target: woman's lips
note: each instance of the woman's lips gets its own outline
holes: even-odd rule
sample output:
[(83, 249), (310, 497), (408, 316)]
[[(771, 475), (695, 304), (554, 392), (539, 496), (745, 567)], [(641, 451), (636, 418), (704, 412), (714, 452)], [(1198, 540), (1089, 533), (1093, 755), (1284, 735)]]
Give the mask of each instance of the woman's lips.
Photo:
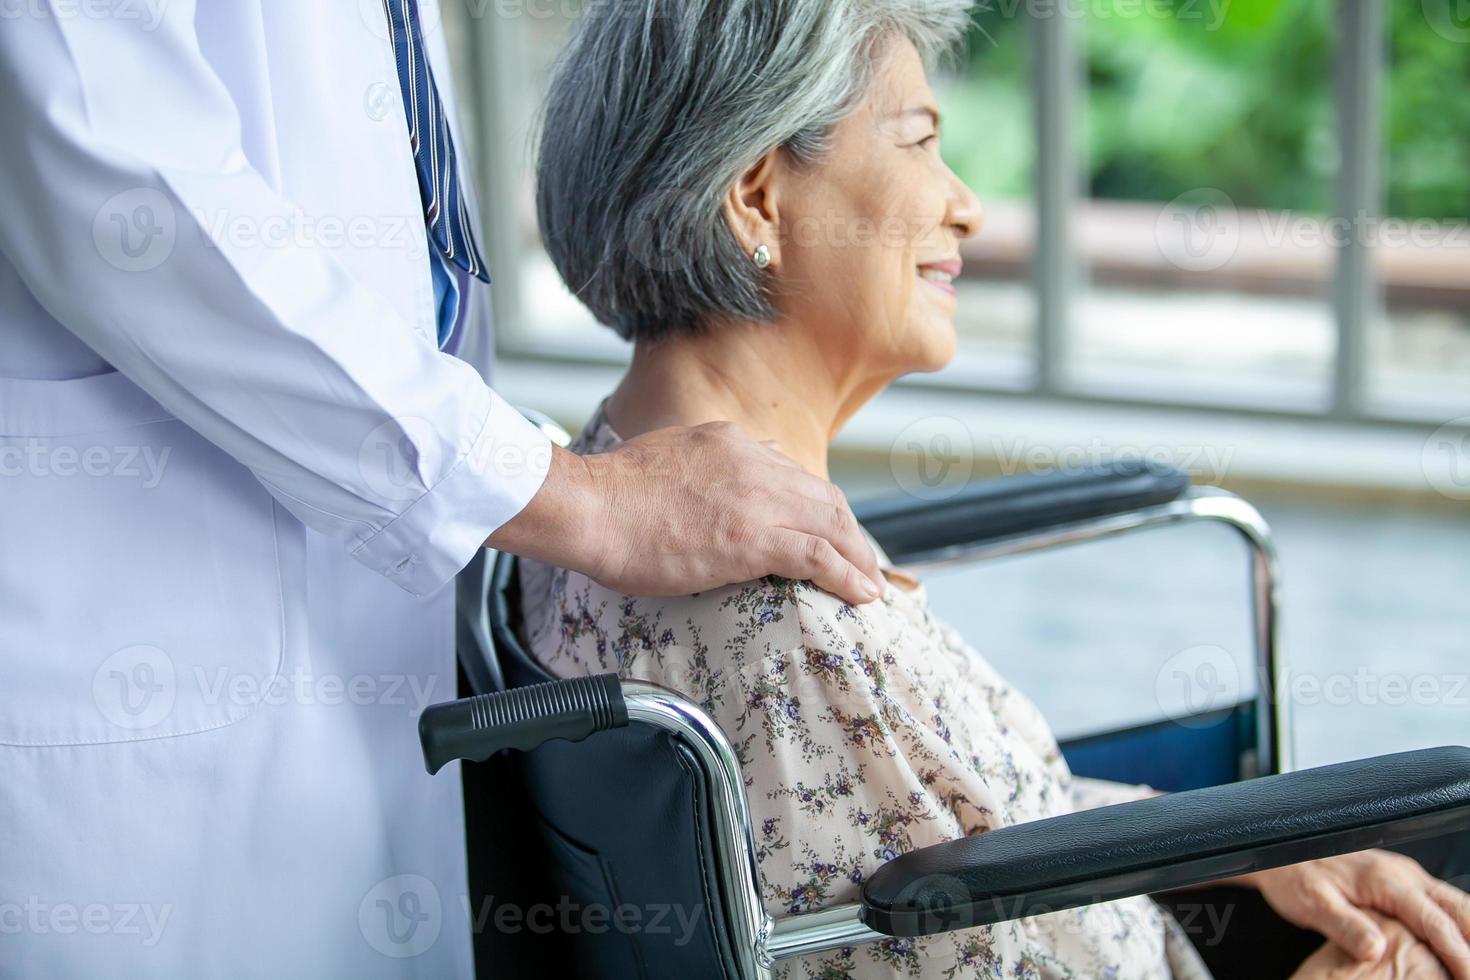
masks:
[(927, 284), (952, 296), (957, 295), (953, 282), (959, 275), (962, 267), (960, 259), (951, 259), (921, 264), (917, 269), (918, 276)]

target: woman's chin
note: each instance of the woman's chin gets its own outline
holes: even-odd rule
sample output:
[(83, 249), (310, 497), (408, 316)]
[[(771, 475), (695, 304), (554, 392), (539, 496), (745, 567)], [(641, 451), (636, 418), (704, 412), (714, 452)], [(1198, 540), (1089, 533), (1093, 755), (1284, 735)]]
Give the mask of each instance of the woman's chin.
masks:
[(952, 347), (947, 354), (941, 354), (937, 352), (931, 352), (922, 356), (908, 357), (899, 362), (899, 367), (885, 383), (884, 387), (903, 377), (918, 374), (930, 374), (939, 372), (950, 364), (954, 356), (954, 351)]
[(957, 333), (952, 323), (947, 321), (942, 326), (936, 325), (925, 330), (922, 336), (922, 343), (914, 353), (908, 373), (935, 373), (947, 367), (955, 358), (957, 351)]

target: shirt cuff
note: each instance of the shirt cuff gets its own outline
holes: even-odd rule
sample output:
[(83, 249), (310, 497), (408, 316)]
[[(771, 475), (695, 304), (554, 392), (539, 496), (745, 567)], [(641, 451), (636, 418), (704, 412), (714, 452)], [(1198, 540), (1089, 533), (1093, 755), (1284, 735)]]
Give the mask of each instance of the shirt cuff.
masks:
[(490, 535), (520, 512), (539, 491), (549, 471), (553, 448), (548, 436), (488, 388), (489, 401), (485, 419), (473, 441), (443, 478), (387, 525), (357, 546), (352, 555), (415, 597), (437, 592), (468, 564)]

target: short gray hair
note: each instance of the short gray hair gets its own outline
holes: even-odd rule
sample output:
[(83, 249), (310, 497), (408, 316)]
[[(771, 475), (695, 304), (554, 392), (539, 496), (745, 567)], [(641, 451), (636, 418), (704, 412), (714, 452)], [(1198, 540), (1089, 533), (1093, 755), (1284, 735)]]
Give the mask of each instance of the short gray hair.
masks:
[(867, 88), (878, 48), (890, 35), (907, 36), (930, 64), (957, 46), (969, 26), (972, 0), (590, 0), (554, 69), (543, 117), (537, 173), (537, 210), (544, 245), (566, 284), (597, 318), (626, 339), (655, 339), (725, 318), (772, 320), (771, 283), (742, 249), (723, 218), (722, 199), (745, 171), (774, 148), (786, 148), (802, 164), (818, 159), (833, 126), (854, 108)]

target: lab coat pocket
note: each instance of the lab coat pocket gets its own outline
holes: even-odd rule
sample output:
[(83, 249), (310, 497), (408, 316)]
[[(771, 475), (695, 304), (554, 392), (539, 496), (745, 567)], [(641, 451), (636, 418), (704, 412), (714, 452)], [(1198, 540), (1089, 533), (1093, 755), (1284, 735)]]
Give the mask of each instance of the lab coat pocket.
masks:
[(0, 730), (0, 744), (37, 746), (119, 742), (183, 735), (233, 724), (257, 709), (279, 683), (285, 636), (279, 544), (287, 520), (251, 473), (171, 415), (119, 373), (61, 381), (0, 380)]

